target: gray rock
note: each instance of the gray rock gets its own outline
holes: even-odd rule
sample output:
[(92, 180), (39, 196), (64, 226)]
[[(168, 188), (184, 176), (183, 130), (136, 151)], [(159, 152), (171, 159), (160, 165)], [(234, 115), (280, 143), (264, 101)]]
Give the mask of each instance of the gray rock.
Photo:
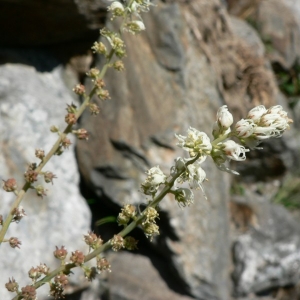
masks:
[[(10, 277), (14, 277), (21, 286), (31, 283), (27, 273), (32, 266), (36, 266), (43, 262), (52, 269), (60, 265), (53, 255), (56, 246), (65, 245), (69, 252), (77, 249), (86, 250), (81, 236), (89, 230), (90, 222), (90, 211), (85, 201), (80, 195), (78, 186), (79, 178), (74, 152), (74, 138), (73, 145), (59, 157), (55, 156), (46, 166), (44, 170), (52, 172), (58, 176), (53, 185), (41, 182), (48, 190), (47, 195), (42, 199), (36, 196), (35, 191), (29, 190), (22, 203), (27, 215), (18, 224), (12, 223), (6, 237), (16, 236), (22, 241), (21, 249), (12, 249), (4, 242), (1, 247), (0, 267), (1, 271), (0, 286), (0, 299), (10, 299), (11, 295), (3, 287)], [(66, 103), (70, 103), (75, 100), (71, 93), (64, 85), (62, 67), (56, 67), (50, 72), (39, 73), (32, 67), (19, 64), (7, 64), (0, 67), (0, 159), (1, 179), (5, 180), (12, 177), (16, 178), (20, 188), (24, 183), (23, 175), (30, 162), (39, 162), (34, 153), (36, 148), (42, 148), (47, 153), (57, 138), (56, 134), (51, 133), (49, 129), (51, 125), (56, 125), (62, 130), (65, 126), (64, 118)], [(15, 197), (12, 193), (7, 193), (0, 189), (0, 208), (1, 214), (6, 215)], [(70, 279), (78, 282), (82, 274), (78, 274)], [(48, 295), (47, 286), (40, 295)]]
[[(145, 178), (144, 172), (152, 166), (159, 165), (167, 174), (175, 157), (184, 155), (175, 145), (174, 133), (184, 134), (189, 125), (210, 134), (217, 110), (223, 103), (217, 88), (216, 78), (205, 56), (199, 49), (185, 23), (184, 14), (178, 3), (169, 4), (159, 3), (144, 18), (146, 26), (150, 30), (137, 37), (124, 35), (128, 54), (125, 60), (126, 72), (119, 74), (109, 70), (105, 80), (112, 99), (101, 105), (101, 118), (89, 118), (87, 114), (82, 117), (82, 126), (92, 134), (89, 144), (78, 143), (78, 159), (81, 173), (88, 189), (93, 189), (96, 195), (103, 201), (110, 201), (120, 207), (125, 203), (139, 204), (147, 201), (146, 197), (139, 192), (139, 186)], [(171, 196), (166, 198), (160, 205), (161, 213), (166, 223), (161, 225), (161, 237), (154, 241), (154, 249), (167, 259), (185, 284), (187, 293), (199, 299), (228, 299), (229, 295), (228, 270), (229, 266), (229, 250), (227, 206), (229, 182), (229, 176), (219, 171), (209, 159), (203, 164), (209, 180), (204, 185), (208, 199), (204, 198), (201, 192), (196, 191), (195, 203), (190, 208), (180, 209)], [(159, 19), (161, 31), (153, 28)], [(135, 271), (128, 268), (128, 276)], [(169, 56), (170, 47), (175, 51)]]
[(247, 204), (251, 209), (255, 215), (255, 222), (249, 227), (247, 231), (236, 238), (233, 245), (233, 253), (234, 269), (233, 276), (235, 284), (235, 291), (238, 296), (244, 296), (251, 293), (262, 293), (276, 288), (295, 285), (299, 282), (300, 276), (299, 268), (300, 260), (300, 254), (299, 250), (300, 244), (299, 231), (300, 233), (300, 224), (294, 220), (289, 212), (281, 206), (270, 204), (266, 198), (255, 193), (248, 191), (245, 198)]

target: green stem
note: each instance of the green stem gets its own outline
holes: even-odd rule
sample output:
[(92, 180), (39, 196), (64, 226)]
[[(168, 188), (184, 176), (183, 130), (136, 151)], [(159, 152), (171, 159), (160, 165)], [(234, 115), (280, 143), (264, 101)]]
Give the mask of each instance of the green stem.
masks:
[[(0, 233), (0, 246), (3, 241), (6, 233), (14, 216), (12, 213), (20, 204), (26, 193), (32, 184), (26, 182), (22, 188), (18, 193), (17, 197), (12, 205), (9, 213), (7, 217), (3, 223)], [(48, 153), (40, 163), (35, 170), (39, 174), (43, 168), (57, 151), (60, 147), (61, 143), (72, 130), (72, 125), (67, 125), (66, 127)], [(91, 99), (96, 92), (97, 88), (95, 86), (89, 94), (89, 95), (85, 96), (84, 101), (81, 106), (77, 110), (75, 115), (77, 120), (80, 117), (88, 105)], [(98, 78), (102, 79), (106, 73), (109, 66), (111, 60), (115, 52), (113, 48), (108, 55), (107, 60)]]
[[(165, 185), (165, 186), (158, 196), (155, 197), (138, 217), (128, 225), (124, 229), (118, 233), (118, 235), (124, 237), (128, 234), (141, 223), (144, 218), (143, 212), (149, 207), (156, 207), (159, 203), (166, 195), (166, 194), (170, 192), (171, 188), (173, 187), (176, 180), (185, 170), (184, 168), (182, 171), (175, 174), (171, 178)], [(48, 282), (57, 275), (61, 273), (68, 274), (70, 270), (77, 266), (73, 263), (69, 264), (59, 267), (37, 282), (33, 285), (36, 289)], [(84, 262), (87, 262), (96, 257), (101, 253), (112, 247), (109, 239), (107, 242), (97, 249), (85, 256)], [(201, 156), (198, 154), (197, 156), (190, 160), (185, 164), (187, 168), (187, 166), (194, 163)], [(23, 298), (22, 296), (18, 295), (11, 300), (19, 300)]]

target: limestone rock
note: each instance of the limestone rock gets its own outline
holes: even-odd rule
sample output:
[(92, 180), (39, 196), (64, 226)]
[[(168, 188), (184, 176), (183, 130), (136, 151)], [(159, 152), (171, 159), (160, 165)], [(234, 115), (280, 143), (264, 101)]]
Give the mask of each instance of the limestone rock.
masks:
[[(69, 252), (79, 249), (87, 249), (82, 240), (82, 235), (88, 231), (90, 226), (90, 211), (84, 199), (80, 195), (78, 186), (79, 178), (74, 152), (74, 139), (73, 144), (61, 157), (56, 156), (46, 165), (45, 170), (53, 172), (57, 176), (53, 185), (40, 182), (48, 191), (44, 198), (37, 197), (33, 190), (29, 190), (22, 204), (27, 215), (18, 224), (12, 223), (6, 237), (16, 236), (22, 241), (21, 249), (12, 249), (6, 242), (1, 245), (0, 267), (1, 271), (0, 286), (0, 299), (10, 299), (11, 295), (4, 287), (9, 277), (14, 277), (21, 286), (32, 283), (27, 274), (30, 268), (38, 265), (42, 262), (52, 269), (60, 264), (53, 255), (56, 246), (65, 245)], [(65, 86), (63, 80), (63, 71), (61, 67), (54, 68), (51, 72), (38, 73), (35, 68), (19, 64), (7, 64), (0, 67), (0, 147), (1, 179), (5, 180), (12, 177), (16, 179), (20, 188), (24, 183), (23, 175), (30, 162), (39, 162), (34, 154), (36, 148), (43, 148), (47, 154), (57, 138), (56, 134), (51, 133), (49, 129), (51, 125), (56, 125), (62, 129), (65, 125), (64, 118), (66, 103), (70, 103), (75, 100), (71, 93)], [(15, 197), (12, 193), (7, 193), (0, 189), (0, 212), (5, 216)], [(46, 285), (42, 294), (48, 294)], [(78, 282), (79, 275), (72, 278)]]

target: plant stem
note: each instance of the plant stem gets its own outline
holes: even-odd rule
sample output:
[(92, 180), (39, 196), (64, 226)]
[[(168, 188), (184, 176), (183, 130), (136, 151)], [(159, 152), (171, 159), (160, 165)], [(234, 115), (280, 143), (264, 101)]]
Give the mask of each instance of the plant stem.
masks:
[[(149, 207), (156, 207), (159, 203), (166, 195), (170, 191), (174, 184), (175, 180), (186, 170), (184, 169), (172, 176), (170, 180), (166, 183), (164, 188), (162, 190), (149, 204), (137, 218), (128, 225), (121, 231), (117, 235), (124, 237), (128, 234), (141, 223), (144, 218), (143, 212)], [(37, 282), (33, 285), (36, 289), (48, 282), (57, 275), (61, 273), (68, 274), (70, 270), (77, 266), (73, 263), (69, 264), (59, 267)], [(109, 239), (107, 242), (97, 249), (85, 256), (84, 262), (90, 261), (92, 259), (96, 257), (101, 253), (112, 247)], [(190, 160), (185, 164), (186, 168), (189, 165), (194, 163), (200, 156), (199, 153), (197, 156)], [(18, 295), (11, 300), (19, 300), (23, 298), (22, 296)]]
[[(26, 182), (22, 188), (19, 192), (14, 202), (11, 207), (10, 211), (8, 215), (3, 223), (0, 233), (0, 246), (3, 241), (6, 233), (14, 216), (12, 212), (19, 206), (26, 193), (30, 187), (31, 183)], [(35, 170), (35, 172), (40, 173), (43, 168), (57, 151), (60, 147), (61, 143), (72, 130), (72, 125), (68, 125), (60, 135), (59, 137), (48, 153), (43, 159)], [(97, 91), (95, 86), (88, 95), (84, 99), (84, 101), (75, 113), (76, 119), (80, 117), (88, 105), (91, 99)], [(106, 73), (109, 66), (111, 60), (115, 52), (113, 48), (109, 54), (107, 58), (106, 62), (98, 78), (102, 79)]]

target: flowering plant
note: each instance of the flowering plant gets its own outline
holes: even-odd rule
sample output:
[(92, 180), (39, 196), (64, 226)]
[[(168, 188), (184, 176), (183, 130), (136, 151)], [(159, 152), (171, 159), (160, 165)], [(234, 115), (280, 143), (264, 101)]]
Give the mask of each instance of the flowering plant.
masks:
[[(57, 299), (62, 298), (72, 268), (78, 267), (82, 269), (86, 278), (92, 281), (99, 272), (110, 271), (110, 264), (103, 255), (104, 251), (110, 248), (114, 251), (118, 251), (122, 249), (133, 250), (137, 248), (137, 241), (128, 235), (134, 228), (139, 226), (151, 241), (159, 232), (159, 226), (155, 223), (159, 216), (157, 206), (167, 194), (172, 194), (180, 207), (184, 207), (194, 204), (194, 189), (200, 189), (206, 198), (204, 186), (207, 175), (202, 166), (203, 162), (210, 156), (218, 169), (234, 174), (239, 174), (235, 171), (230, 169), (229, 164), (230, 160), (241, 161), (246, 160), (246, 153), (254, 149), (258, 149), (262, 141), (269, 138), (280, 138), (292, 121), (282, 107), (278, 105), (267, 109), (263, 106), (259, 106), (251, 110), (245, 119), (240, 120), (234, 125), (233, 117), (225, 104), (217, 111), (216, 120), (212, 126), (212, 138), (206, 133), (192, 127), (188, 128), (186, 135), (175, 134), (178, 141), (177, 145), (188, 153), (187, 157), (177, 157), (170, 170), (170, 174), (165, 174), (158, 165), (146, 171), (147, 177), (141, 185), (141, 192), (148, 198), (148, 204), (142, 212), (131, 204), (125, 204), (117, 218), (117, 222), (123, 229), (107, 241), (103, 241), (100, 237), (90, 231), (84, 237), (84, 241), (88, 246), (89, 250), (87, 254), (75, 249), (68, 257), (68, 250), (63, 246), (54, 250), (53, 254), (61, 263), (60, 267), (52, 270), (44, 264), (31, 268), (28, 273), (31, 283), (21, 289), (13, 277), (8, 280), (6, 287), (9, 291), (16, 293), (15, 299), (37, 299), (35, 290), (46, 283), (50, 284), (50, 295)], [(125, 69), (122, 59), (126, 56), (126, 48), (122, 37), (123, 33), (136, 34), (140, 33), (146, 29), (140, 14), (149, 11), (151, 4), (150, 0), (129, 0), (125, 1), (112, 1), (108, 8), (113, 18), (121, 18), (120, 31), (115, 32), (105, 28), (99, 31), (104, 41), (94, 43), (92, 50), (106, 59), (101, 71), (93, 67), (87, 74), (93, 84), (92, 90), (88, 93), (83, 85), (79, 84), (74, 87), (74, 92), (83, 98), (83, 103), (79, 108), (72, 104), (67, 106), (67, 113), (65, 117), (66, 128), (61, 130), (55, 126), (50, 127), (52, 132), (58, 135), (57, 141), (46, 155), (43, 149), (36, 149), (35, 154), (40, 161), (39, 165), (32, 162), (24, 174), (25, 184), (20, 189), (14, 178), (6, 179), (3, 184), (4, 191), (16, 193), (16, 199), (9, 213), (4, 220), (0, 217), (2, 228), (0, 232), (0, 243), (6, 242), (13, 248), (21, 248), (21, 241), (16, 237), (4, 238), (11, 222), (20, 222), (22, 218), (26, 216), (25, 210), (20, 204), (26, 192), (30, 189), (34, 189), (38, 196), (43, 197), (47, 196), (47, 191), (42, 184), (36, 185), (36, 181), (41, 176), (46, 183), (52, 183), (56, 177), (51, 171), (44, 172), (43, 168), (53, 155), (61, 155), (67, 149), (71, 143), (67, 135), (73, 133), (78, 139), (87, 140), (90, 136), (84, 128), (74, 130), (74, 126), (83, 112), (87, 107), (92, 115), (99, 115), (100, 108), (91, 100), (95, 96), (104, 101), (110, 99), (109, 91), (105, 87), (104, 77), (108, 69), (112, 68), (119, 72)], [(95, 265), (91, 267), (85, 263), (95, 259)]]

